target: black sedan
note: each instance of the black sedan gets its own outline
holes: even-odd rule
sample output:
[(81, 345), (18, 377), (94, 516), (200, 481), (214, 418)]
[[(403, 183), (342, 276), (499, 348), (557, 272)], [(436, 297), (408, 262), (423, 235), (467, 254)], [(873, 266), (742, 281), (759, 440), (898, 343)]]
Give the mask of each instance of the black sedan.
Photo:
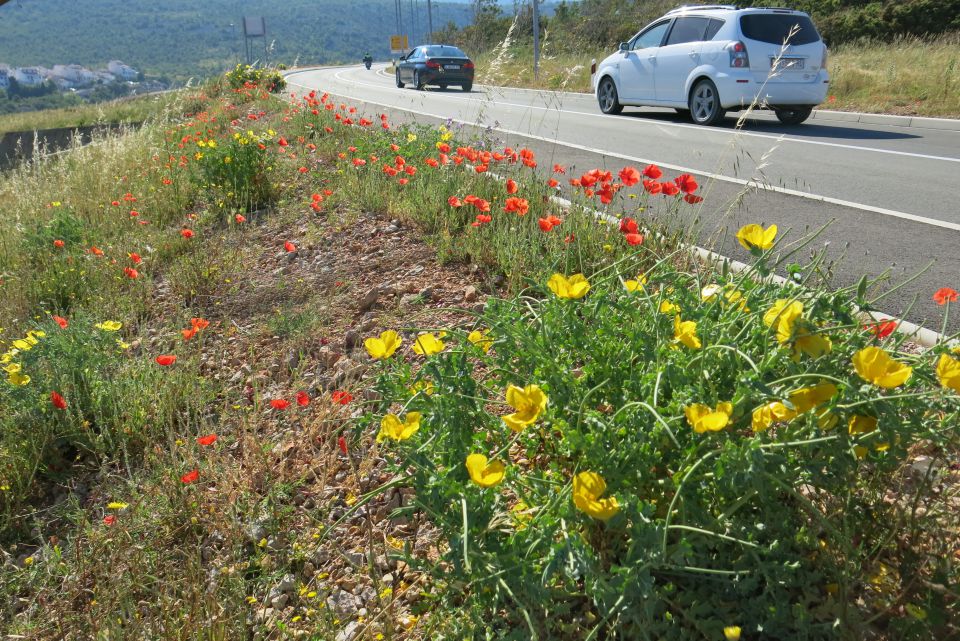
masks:
[(465, 53), (456, 47), (448, 45), (423, 45), (417, 47), (399, 61), (396, 67), (396, 87), (403, 88), (407, 82), (420, 91), (427, 85), (435, 85), (444, 89), (452, 85), (459, 85), (463, 91), (471, 92), (474, 76), (474, 64)]

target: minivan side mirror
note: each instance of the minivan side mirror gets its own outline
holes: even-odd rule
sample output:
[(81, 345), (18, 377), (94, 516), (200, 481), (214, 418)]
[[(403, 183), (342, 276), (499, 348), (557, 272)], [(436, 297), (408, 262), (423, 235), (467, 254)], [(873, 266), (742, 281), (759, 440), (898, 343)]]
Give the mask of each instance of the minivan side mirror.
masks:
[(625, 52), (629, 51), (630, 47), (628, 42), (621, 42), (619, 45), (619, 51), (621, 52)]

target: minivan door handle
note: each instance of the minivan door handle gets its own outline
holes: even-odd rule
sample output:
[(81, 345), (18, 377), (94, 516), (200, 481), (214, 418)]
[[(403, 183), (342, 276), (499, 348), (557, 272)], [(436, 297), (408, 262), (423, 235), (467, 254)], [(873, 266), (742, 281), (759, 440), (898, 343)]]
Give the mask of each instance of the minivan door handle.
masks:
[(691, 51), (688, 55), (692, 58), (694, 58), (698, 57), (699, 53), (695, 51)]

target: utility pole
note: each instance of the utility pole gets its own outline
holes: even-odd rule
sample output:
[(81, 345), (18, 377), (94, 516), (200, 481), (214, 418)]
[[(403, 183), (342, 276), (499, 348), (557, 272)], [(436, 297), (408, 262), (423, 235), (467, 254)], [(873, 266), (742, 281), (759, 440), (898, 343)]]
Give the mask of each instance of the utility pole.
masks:
[(416, 37), (416, 26), (414, 8), (414, 0), (409, 0), (409, 13), (410, 17), (409, 19), (411, 36), (412, 44), (415, 44), (417, 42)]
[(535, 80), (538, 80), (538, 76), (539, 56), (540, 52), (539, 47), (539, 0), (532, 0), (533, 39), (533, 44), (534, 50), (533, 54), (534, 58), (534, 76)]
[(428, 40), (432, 41), (433, 36), (432, 11), (432, 7), (431, 0), (426, 0), (427, 9), (428, 29)]

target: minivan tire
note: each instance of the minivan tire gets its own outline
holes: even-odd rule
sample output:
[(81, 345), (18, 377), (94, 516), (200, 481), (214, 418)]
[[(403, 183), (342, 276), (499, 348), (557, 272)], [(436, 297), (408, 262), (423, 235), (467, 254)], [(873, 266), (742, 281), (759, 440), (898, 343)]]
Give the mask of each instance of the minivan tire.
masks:
[(692, 121), (697, 124), (707, 126), (713, 126), (719, 124), (725, 116), (725, 111), (720, 102), (720, 98), (716, 86), (711, 80), (704, 78), (697, 82), (692, 89), (689, 96), (688, 104)]
[(617, 89), (615, 84), (611, 78), (605, 77), (601, 82), (598, 88), (597, 97), (601, 111), (605, 114), (614, 115), (621, 113), (623, 109), (623, 105), (619, 102)]
[(801, 107), (803, 108), (789, 109), (776, 109), (775, 112), (776, 116), (781, 123), (788, 125), (799, 125), (809, 118), (814, 107)]

